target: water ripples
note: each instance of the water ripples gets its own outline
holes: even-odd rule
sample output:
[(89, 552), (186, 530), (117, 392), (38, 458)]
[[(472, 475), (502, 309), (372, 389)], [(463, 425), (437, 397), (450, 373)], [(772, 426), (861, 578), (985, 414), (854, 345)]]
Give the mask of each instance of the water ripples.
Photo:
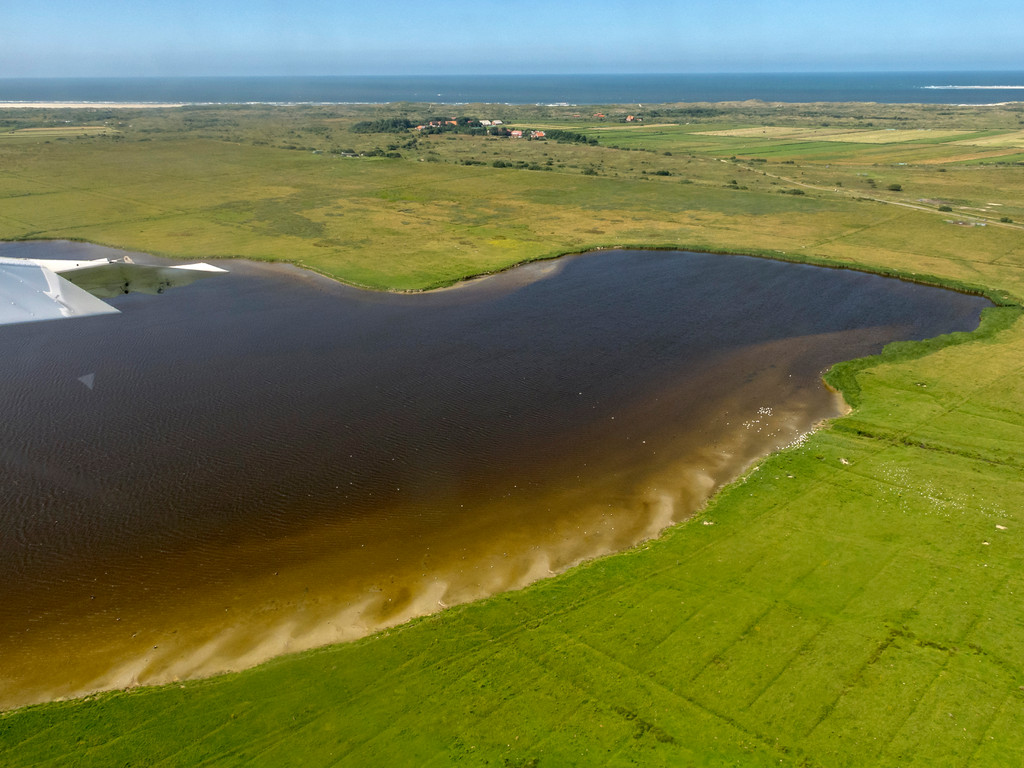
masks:
[[(123, 297), (122, 315), (0, 328), (0, 484), (0, 571), (8, 591), (0, 612), (0, 672), (46, 678), (40, 658), (78, 644), (66, 686), (108, 681), (163, 679), (358, 634), (446, 605), (524, 584), (583, 559), (631, 545), (685, 515), (756, 456), (793, 439), (836, 406), (817, 378), (830, 362), (875, 351), (892, 338), (911, 338), (975, 327), (982, 300), (849, 272), (831, 272), (738, 257), (619, 251), (562, 260), (544, 279), (508, 273), (452, 291), (416, 296), (367, 294), (286, 268), (232, 261), (230, 275), (155, 297)], [(160, 651), (134, 657), (134, 637), (161, 637)], [(37, 244), (69, 255), (82, 246)], [(92, 389), (78, 378), (93, 373)]]

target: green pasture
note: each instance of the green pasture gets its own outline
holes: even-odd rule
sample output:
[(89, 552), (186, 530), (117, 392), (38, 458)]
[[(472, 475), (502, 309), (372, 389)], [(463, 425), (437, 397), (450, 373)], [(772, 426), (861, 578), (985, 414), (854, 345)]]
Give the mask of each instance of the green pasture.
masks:
[[(203, 109), (104, 116), (121, 137), (0, 142), (0, 238), (77, 238), (182, 258), (240, 257), (292, 261), (355, 284), (394, 289), (420, 289), (532, 259), (600, 246), (682, 247), (850, 266), (988, 293), (1002, 306), (987, 309), (979, 332), (891, 345), (880, 357), (838, 365), (828, 377), (855, 409), (806, 440), (775, 455), (716, 496), (697, 517), (628, 552), (595, 561), (524, 590), (459, 607), (357, 642), (281, 658), (244, 673), (29, 707), (0, 715), (0, 765), (96, 765), (403, 765), (1000, 766), (1021, 764), (1024, 735), (1024, 374), (1024, 179), (1018, 167), (963, 160), (993, 149), (924, 138), (885, 144), (819, 140), (823, 126), (844, 134), (889, 126), (1007, 135), (1020, 130), (1018, 109), (855, 105), (754, 106), (695, 108), (666, 104), (649, 122), (677, 122), (668, 128), (596, 125), (551, 108), (493, 108), (524, 125), (560, 125), (598, 138), (598, 146), (453, 135), (368, 135), (349, 131), (353, 122), (389, 109)], [(756, 128), (772, 119), (776, 137), (698, 135), (698, 131)], [(388, 150), (401, 157), (345, 157), (331, 149)], [(0, 120), (44, 122), (63, 115), (14, 116), (0, 111)], [(395, 113), (423, 115), (437, 106), (393, 105)]]
[(858, 411), (797, 447), (773, 457), (718, 497), (698, 518), (633, 551), (589, 564), (529, 589), (453, 610), (360, 642), (277, 660), (245, 674), (29, 708), (0, 719), (7, 766), (57, 764), (70, 757), (79, 765), (448, 765), (1005, 765), (1019, 753), (1024, 714), (1021, 674), (1022, 610), (1023, 459), (1012, 449), (1024, 436), (1024, 398), (1018, 388), (1024, 339), (1017, 308), (990, 310), (983, 341), (940, 347), (926, 358), (912, 344), (893, 351), (889, 363), (861, 370)]
[[(953, 198), (983, 220), (1023, 219), (1020, 173), (1011, 167), (980, 170), (962, 188), (956, 184), (967, 176), (955, 165), (945, 174), (929, 166), (824, 166), (819, 163), (748, 162), (719, 156), (634, 152), (598, 147), (437, 136), (420, 141), (414, 156), (397, 159), (337, 156), (185, 136), (171, 140), (123, 141), (99, 140), (0, 148), (0, 236), (7, 238), (69, 238), (184, 258), (245, 258), (288, 260), (352, 283), (379, 288), (417, 289), (449, 283), (468, 274), (491, 271), (516, 262), (594, 247), (643, 244), (832, 258), (911, 271), (938, 252), (960, 262), (986, 261), (990, 252), (1009, 260), (1020, 257), (1018, 231), (952, 229), (938, 213), (909, 211), (859, 199), (868, 196), (898, 201)], [(493, 162), (510, 158), (551, 170), (494, 167)], [(881, 241), (870, 250), (852, 248), (880, 227)], [(974, 264), (954, 277), (976, 280)], [(887, 191), (890, 183), (902, 183), (901, 193)], [(893, 235), (899, 240), (897, 249), (886, 248)], [(899, 233), (890, 232), (893, 221), (900, 220)], [(779, 194), (798, 188), (801, 196)]]
[(767, 127), (705, 130), (703, 126), (633, 126), (617, 128), (592, 128), (585, 131), (586, 135), (596, 138), (602, 145), (653, 151), (686, 151), (716, 155), (736, 155), (768, 157), (780, 160), (821, 160), (828, 164), (892, 162), (913, 163), (940, 160), (962, 162), (966, 159), (1001, 157), (1024, 145), (1020, 131), (934, 131), (923, 129), (854, 130), (838, 129), (782, 128), (773, 130)]

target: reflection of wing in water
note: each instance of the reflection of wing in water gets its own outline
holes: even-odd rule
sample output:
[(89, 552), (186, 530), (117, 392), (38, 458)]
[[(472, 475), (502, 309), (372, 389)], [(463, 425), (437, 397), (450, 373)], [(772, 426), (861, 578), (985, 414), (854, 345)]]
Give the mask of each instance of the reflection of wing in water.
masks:
[(160, 293), (169, 288), (186, 285), (198, 279), (227, 271), (204, 263), (182, 265), (170, 267), (140, 265), (129, 262), (104, 259), (81, 261), (0, 258), (0, 324), (4, 324), (114, 313), (120, 311), (100, 300), (129, 292)]

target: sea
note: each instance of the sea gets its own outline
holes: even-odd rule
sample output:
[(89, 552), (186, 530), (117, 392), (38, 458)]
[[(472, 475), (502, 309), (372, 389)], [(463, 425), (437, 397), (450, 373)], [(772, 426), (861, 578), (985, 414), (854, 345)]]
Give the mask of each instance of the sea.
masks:
[(0, 105), (5, 102), (80, 102), (220, 104), (224, 103), (311, 104), (418, 102), (453, 104), (474, 103), (541, 104), (606, 104), (761, 101), (790, 103), (853, 102), (949, 104), (987, 104), (1024, 101), (1024, 71), (770, 73), (553, 75), (517, 74), (468, 75), (366, 76), (34, 78), (0, 78)]

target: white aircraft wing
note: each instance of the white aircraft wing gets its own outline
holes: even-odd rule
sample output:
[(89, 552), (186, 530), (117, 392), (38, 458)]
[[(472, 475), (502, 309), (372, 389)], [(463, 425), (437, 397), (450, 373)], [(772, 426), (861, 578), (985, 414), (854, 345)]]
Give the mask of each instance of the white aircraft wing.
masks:
[(102, 259), (86, 262), (0, 258), (0, 325), (14, 323), (118, 313), (118, 309), (100, 300), (127, 292), (161, 293), (168, 288), (184, 285), (198, 279), (227, 271), (207, 264), (189, 264), (172, 267), (157, 267)]
[(0, 324), (76, 317), (119, 312), (115, 308), (61, 277), (50, 269), (29, 260), (3, 259), (0, 263)]

